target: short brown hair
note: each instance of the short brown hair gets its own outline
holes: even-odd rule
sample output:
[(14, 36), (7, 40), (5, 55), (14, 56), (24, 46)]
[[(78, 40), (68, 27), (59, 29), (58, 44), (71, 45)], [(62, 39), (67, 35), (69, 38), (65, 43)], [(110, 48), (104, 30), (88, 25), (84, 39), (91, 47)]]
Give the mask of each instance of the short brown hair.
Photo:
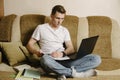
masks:
[(59, 12), (63, 14), (67, 13), (66, 12), (66, 11), (62, 5), (57, 5), (53, 7), (52, 10), (51, 15), (53, 15), (57, 12)]

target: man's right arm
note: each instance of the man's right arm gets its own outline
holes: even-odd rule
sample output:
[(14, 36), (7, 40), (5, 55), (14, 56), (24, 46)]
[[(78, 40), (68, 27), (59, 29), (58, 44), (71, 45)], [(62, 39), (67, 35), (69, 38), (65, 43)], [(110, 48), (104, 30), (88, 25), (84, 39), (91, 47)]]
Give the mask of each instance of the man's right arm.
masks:
[(41, 56), (44, 54), (40, 53), (40, 48), (38, 51), (34, 46), (34, 44), (38, 41), (33, 38), (30, 38), (30, 40), (28, 42), (27, 46), (26, 46), (30, 53), (35, 54), (40, 57)]

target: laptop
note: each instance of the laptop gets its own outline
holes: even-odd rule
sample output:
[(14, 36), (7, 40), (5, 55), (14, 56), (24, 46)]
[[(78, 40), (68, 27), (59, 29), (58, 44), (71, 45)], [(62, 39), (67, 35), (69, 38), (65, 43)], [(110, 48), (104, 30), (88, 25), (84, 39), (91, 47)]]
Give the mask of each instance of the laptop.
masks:
[(76, 55), (76, 58), (81, 58), (85, 56), (86, 55), (91, 54), (94, 48), (96, 43), (99, 36), (97, 35), (98, 36), (93, 36), (88, 38), (82, 39), (82, 41), (80, 45), (79, 49)]
[(75, 57), (76, 58), (71, 58), (68, 56), (67, 56), (60, 58), (53, 58), (56, 60), (71, 60), (84, 57), (85, 56), (92, 53), (92, 52), (94, 48), (96, 43), (99, 36), (97, 35), (98, 36), (93, 36), (88, 38), (82, 39), (82, 43), (81, 41), (79, 49), (78, 51)]

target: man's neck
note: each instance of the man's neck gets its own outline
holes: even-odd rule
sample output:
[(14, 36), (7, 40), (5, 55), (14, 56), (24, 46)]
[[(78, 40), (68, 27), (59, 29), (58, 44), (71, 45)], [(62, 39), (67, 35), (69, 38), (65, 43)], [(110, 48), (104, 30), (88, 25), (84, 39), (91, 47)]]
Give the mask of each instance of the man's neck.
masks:
[(58, 26), (56, 26), (51, 23), (49, 23), (50, 27), (54, 30), (56, 30), (60, 27)]

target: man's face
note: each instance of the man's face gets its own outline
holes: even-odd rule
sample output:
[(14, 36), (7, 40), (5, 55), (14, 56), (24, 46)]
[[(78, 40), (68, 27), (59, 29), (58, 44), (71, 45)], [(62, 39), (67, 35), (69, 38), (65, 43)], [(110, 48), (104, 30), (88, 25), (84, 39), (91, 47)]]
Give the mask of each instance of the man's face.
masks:
[(56, 27), (60, 26), (62, 23), (64, 19), (65, 16), (66, 15), (58, 12), (57, 11), (55, 15), (51, 15), (52, 23), (53, 26)]

